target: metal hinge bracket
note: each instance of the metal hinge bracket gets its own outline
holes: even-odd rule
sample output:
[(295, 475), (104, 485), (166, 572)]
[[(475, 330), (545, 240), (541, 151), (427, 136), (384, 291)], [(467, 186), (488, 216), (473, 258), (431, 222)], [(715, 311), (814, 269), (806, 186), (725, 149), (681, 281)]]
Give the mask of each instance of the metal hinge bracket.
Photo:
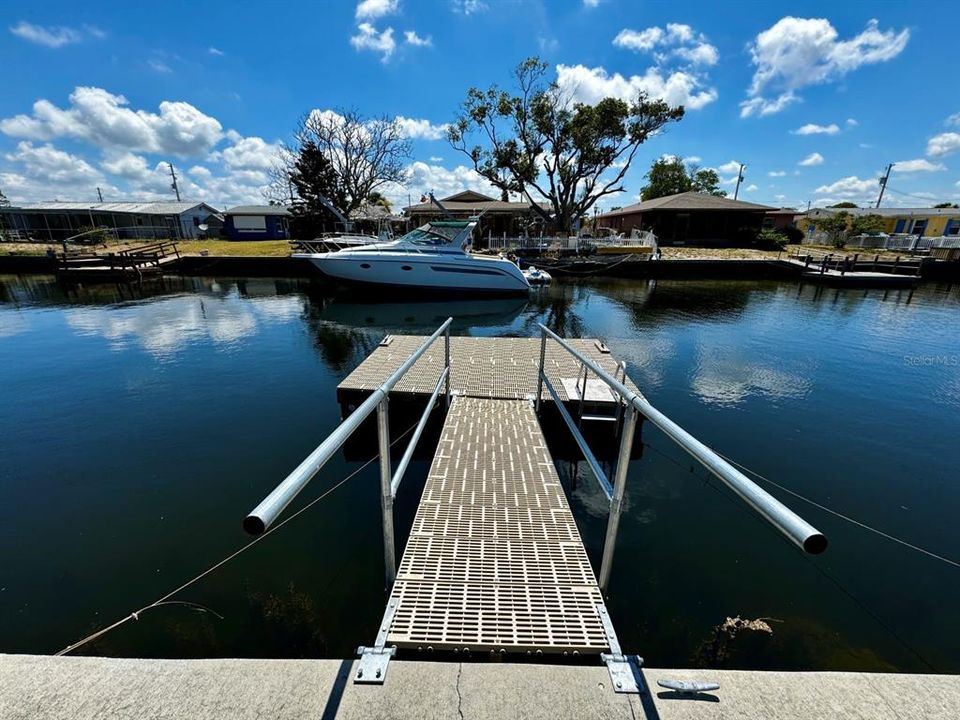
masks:
[(616, 693), (626, 693), (639, 694), (646, 691), (640, 670), (643, 664), (643, 659), (635, 655), (624, 655), (621, 650), (617, 636), (605, 605), (597, 603), (596, 610), (601, 620), (611, 652), (601, 654), (601, 659), (606, 665), (610, 676), (612, 687)]
[(386, 647), (386, 641), (397, 607), (397, 602), (396, 598), (391, 598), (384, 613), (374, 647), (359, 646), (357, 652), (360, 658), (354, 678), (354, 683), (361, 684), (383, 684), (386, 676), (390, 659), (396, 654), (396, 646)]

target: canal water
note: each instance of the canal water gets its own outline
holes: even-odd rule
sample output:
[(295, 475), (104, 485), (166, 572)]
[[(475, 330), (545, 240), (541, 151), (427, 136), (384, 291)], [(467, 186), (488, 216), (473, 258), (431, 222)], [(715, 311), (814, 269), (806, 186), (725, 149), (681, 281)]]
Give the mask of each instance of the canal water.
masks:
[[(50, 653), (146, 605), (247, 543), (239, 522), (339, 421), (335, 386), (388, 333), (424, 333), (454, 314), (454, 334), (533, 336), (540, 321), (567, 336), (602, 337), (652, 402), (710, 445), (765, 477), (836, 511), (949, 559), (960, 560), (957, 512), (960, 505), (960, 296), (957, 288), (927, 285), (911, 291), (837, 291), (786, 283), (602, 281), (556, 285), (529, 300), (383, 304), (329, 296), (318, 284), (286, 280), (169, 279), (141, 292), (113, 285), (66, 290), (50, 278), (3, 278), (0, 289), (0, 652)], [(804, 557), (692, 463), (654, 427), (643, 427), (643, 455), (633, 462), (608, 603), (623, 645), (656, 666), (960, 672), (960, 569), (865, 530), (770, 486), (766, 487), (829, 535), (831, 546), (822, 557)], [(375, 462), (295, 520), (177, 596), (86, 647), (87, 653), (149, 657), (345, 657), (374, 638), (384, 602), (377, 471)], [(584, 466), (561, 462), (561, 477), (580, 474), (570, 501), (591, 558), (598, 564), (605, 524), (605, 503)], [(337, 457), (297, 501), (301, 506), (362, 465), (359, 458)], [(399, 527), (408, 527), (428, 465), (423, 459), (413, 464), (398, 501)], [(725, 620), (737, 617), (764, 620), (772, 632), (722, 629)]]

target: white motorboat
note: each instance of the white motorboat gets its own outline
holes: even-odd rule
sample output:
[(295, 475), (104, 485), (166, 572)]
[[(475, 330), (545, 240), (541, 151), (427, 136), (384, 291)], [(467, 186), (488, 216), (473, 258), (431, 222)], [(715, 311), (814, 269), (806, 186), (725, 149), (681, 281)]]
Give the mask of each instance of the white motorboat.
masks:
[(548, 286), (552, 281), (552, 276), (546, 271), (531, 265), (526, 269), (522, 271), (531, 286)]
[(349, 247), (334, 252), (293, 254), (297, 258), (308, 259), (326, 275), (346, 283), (383, 286), (410, 291), (418, 291), (502, 295), (519, 295), (528, 293), (531, 285), (520, 269), (509, 260), (476, 256), (469, 252), (476, 220), (466, 221), (435, 221), (422, 226), (391, 242), (380, 242), (360, 247)]

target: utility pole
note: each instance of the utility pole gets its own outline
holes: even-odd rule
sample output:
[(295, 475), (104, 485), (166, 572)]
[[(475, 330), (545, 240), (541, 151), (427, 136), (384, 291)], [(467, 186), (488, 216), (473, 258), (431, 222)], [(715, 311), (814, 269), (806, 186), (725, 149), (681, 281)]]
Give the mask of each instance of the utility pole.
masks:
[(811, 205), (811, 201), (809, 199), (807, 202), (807, 212), (811, 211), (810, 210)]
[(895, 163), (891, 163), (887, 166), (885, 174), (880, 181), (880, 189), (878, 198), (875, 207), (879, 209), (882, 199), (889, 177), (892, 168)]
[(177, 182), (177, 178), (175, 172), (174, 167), (172, 163), (168, 163), (172, 180), (171, 188), (174, 190), (178, 202), (181, 200)]
[(744, 164), (740, 164), (734, 198), (735, 201), (738, 197), (739, 188), (744, 178), (743, 172), (746, 166)]
[(101, 203), (103, 203), (103, 198), (101, 190), (98, 186), (97, 188), (96, 188), (100, 204)]

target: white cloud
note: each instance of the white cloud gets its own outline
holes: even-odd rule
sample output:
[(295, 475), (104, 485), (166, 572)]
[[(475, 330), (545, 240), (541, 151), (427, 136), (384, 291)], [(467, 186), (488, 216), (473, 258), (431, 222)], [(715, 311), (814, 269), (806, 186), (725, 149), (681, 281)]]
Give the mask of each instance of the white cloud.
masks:
[(823, 195), (823, 194), (843, 198), (860, 198), (868, 196), (876, 192), (878, 185), (878, 181), (874, 179), (868, 179), (862, 180), (856, 176), (848, 176), (833, 183), (816, 188), (815, 193)]
[(601, 0), (583, 0), (583, 5), (588, 8), (595, 8), (599, 6)]
[(274, 165), (280, 152), (280, 146), (275, 143), (268, 143), (258, 136), (238, 138), (232, 146), (225, 148), (222, 152), (223, 161), (229, 168), (238, 169), (268, 170)]
[(212, 173), (208, 168), (203, 166), (197, 165), (189, 168), (187, 172), (192, 176), (196, 177), (202, 180), (208, 179), (212, 177)]
[(960, 133), (954, 132), (947, 132), (932, 137), (928, 139), (926, 155), (933, 157), (942, 157), (960, 149)]
[(148, 62), (149, 67), (156, 72), (163, 74), (169, 74), (173, 73), (172, 68), (167, 64), (161, 60), (157, 59), (150, 59)]
[(419, 36), (416, 32), (417, 31), (409, 30), (404, 33), (406, 43), (416, 47), (432, 46), (432, 37), (428, 36), (424, 37)]
[(208, 54), (215, 56), (224, 56), (225, 52), (219, 48), (213, 47), (208, 47)]
[[(61, 26), (40, 26), (25, 21), (21, 21), (15, 25), (8, 28), (10, 32), (21, 39), (50, 48), (59, 48), (66, 45), (79, 43), (84, 39), (84, 33), (77, 29)], [(89, 33), (95, 37), (102, 31), (98, 31)]]
[(822, 134), (833, 135), (839, 133), (840, 127), (836, 124), (825, 125), (820, 125), (812, 123), (808, 123), (793, 131), (792, 134), (801, 135), (807, 135)]
[(716, 169), (723, 174), (736, 174), (739, 172), (741, 164), (740, 161), (732, 160), (728, 162), (721, 165)]
[(482, 0), (452, 0), (451, 7), (454, 12), (468, 16), (479, 13), (486, 12), (490, 7)]
[(859, 124), (857, 120), (853, 118), (847, 118), (845, 122), (848, 127), (855, 127)]
[(413, 119), (402, 116), (397, 116), (395, 120), (399, 124), (401, 132), (405, 137), (413, 139), (438, 140), (445, 138), (449, 125), (445, 123), (436, 125), (425, 119)]
[(952, 114), (945, 119), (944, 124), (948, 126), (960, 126), (960, 112)]
[(466, 189), (474, 190), (495, 198), (500, 198), (500, 192), (472, 169), (461, 164), (452, 170), (439, 165), (417, 161), (410, 164), (407, 169), (407, 181), (402, 184), (391, 184), (383, 189), (383, 193), (395, 207), (406, 207), (408, 196), (415, 204), (421, 196), (433, 191), (438, 199)]
[(376, 19), (397, 12), (399, 4), (399, 0), (363, 0), (356, 5), (355, 17), (359, 20)]
[(146, 159), (142, 156), (129, 152), (110, 154), (100, 165), (108, 173), (128, 179), (141, 180), (147, 177), (150, 172), (148, 168)]
[(741, 103), (741, 118), (757, 114), (766, 115), (778, 112), (791, 103), (800, 100), (795, 91), (808, 86), (829, 83), (864, 65), (888, 61), (900, 54), (906, 46), (911, 31), (879, 31), (877, 20), (870, 20), (864, 31), (848, 40), (839, 40), (837, 31), (827, 19), (784, 17), (768, 29), (758, 34), (750, 46), (752, 61), (756, 67), (745, 101)]
[(941, 163), (934, 163), (924, 159), (914, 159), (912, 160), (904, 160), (896, 161), (893, 165), (892, 172), (897, 173), (928, 172), (934, 172), (946, 170), (946, 167)]
[(757, 185), (755, 184), (749, 184), (745, 189), (746, 192), (754, 192), (759, 189)]
[(22, 164), (25, 177), (37, 179), (45, 183), (57, 184), (92, 183), (103, 177), (87, 161), (77, 156), (58, 149), (48, 142), (38, 147), (27, 141), (21, 141), (14, 152), (4, 155), (7, 161)]
[(748, 117), (754, 114), (758, 114), (762, 117), (772, 114), (778, 113), (790, 104), (800, 99), (792, 92), (785, 92), (773, 100), (767, 100), (761, 97), (757, 97), (744, 101), (740, 105), (741, 108), (740, 117)]
[(574, 100), (587, 103), (595, 103), (606, 97), (615, 97), (627, 100), (633, 99), (641, 92), (646, 92), (651, 98), (664, 100), (672, 105), (682, 105), (693, 110), (699, 109), (717, 99), (717, 91), (712, 88), (702, 88), (699, 79), (690, 72), (678, 71), (665, 75), (656, 68), (648, 68), (644, 75), (633, 75), (628, 78), (618, 73), (608, 74), (604, 67), (588, 68), (582, 65), (569, 66), (560, 64), (557, 68), (557, 83), (564, 92), (572, 96)]
[(360, 23), (357, 28), (357, 34), (350, 38), (350, 42), (357, 51), (367, 50), (381, 53), (381, 61), (386, 62), (393, 53), (396, 47), (396, 43), (393, 37), (393, 28), (389, 27), (379, 33), (370, 23)]
[(677, 23), (668, 23), (665, 28), (655, 26), (639, 31), (626, 28), (620, 31), (613, 40), (614, 46), (639, 52), (647, 52), (659, 48), (661, 52), (655, 56), (659, 63), (672, 58), (678, 58), (694, 65), (715, 65), (720, 57), (716, 47), (709, 43), (704, 33), (696, 33), (691, 26)]
[(181, 156), (197, 156), (211, 149), (222, 138), (222, 127), (216, 119), (207, 115), (188, 103), (176, 101), (162, 101), (159, 106), (159, 113), (130, 109), (126, 98), (96, 87), (77, 87), (70, 96), (68, 108), (62, 109), (45, 99), (34, 102), (32, 115), (23, 114), (0, 120), (0, 131), (9, 136), (37, 140), (47, 140), (62, 137), (84, 140), (99, 147), (124, 149)]
[(798, 163), (801, 166), (815, 166), (823, 164), (824, 158), (820, 153), (814, 152), (809, 155)]
[(429, 159), (431, 163), (438, 163), (443, 162), (444, 158), (437, 156), (430, 156)]
[(702, 162), (702, 158), (700, 156), (693, 155), (687, 156), (682, 159), (686, 162), (696, 164)]
[(772, 171), (768, 172), (768, 176), (771, 177), (782, 177), (786, 175), (786, 171), (781, 170), (779, 171)]
[(662, 40), (665, 33), (660, 27), (651, 27), (641, 31), (637, 31), (630, 29), (622, 29), (613, 40), (613, 44), (618, 47), (639, 51), (645, 51), (650, 50), (657, 46)]

